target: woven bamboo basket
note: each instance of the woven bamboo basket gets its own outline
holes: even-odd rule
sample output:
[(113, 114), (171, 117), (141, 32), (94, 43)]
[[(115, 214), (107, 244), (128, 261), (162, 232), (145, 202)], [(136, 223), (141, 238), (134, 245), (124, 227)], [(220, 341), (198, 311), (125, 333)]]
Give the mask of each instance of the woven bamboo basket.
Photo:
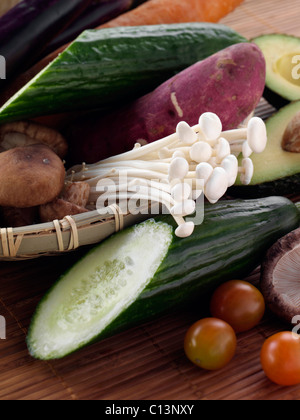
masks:
[(129, 214), (125, 215), (119, 212), (118, 207), (112, 207), (115, 215), (102, 216), (96, 211), (73, 216), (67, 216), (62, 220), (55, 220), (50, 223), (39, 224), (20, 228), (4, 228), (0, 229), (0, 260), (5, 261), (17, 261), (31, 259), (46, 256), (54, 256), (75, 250), (82, 246), (97, 244), (113, 234), (127, 227), (145, 220), (148, 216), (142, 214), (136, 215)]
[[(152, 216), (147, 212), (142, 209), (141, 214), (136, 215), (130, 214), (122, 214), (118, 206), (112, 205), (110, 215), (106, 216), (101, 215), (97, 210), (73, 216), (67, 216), (62, 220), (55, 220), (50, 223), (40, 224), (18, 228), (4, 228), (0, 229), (0, 261), (14, 261), (38, 258), (38, 257), (59, 255), (76, 250), (80, 247), (99, 243), (113, 234), (127, 227), (143, 221)], [(275, 110), (266, 101), (262, 100), (256, 112), (257, 115), (264, 119), (268, 118)], [(155, 214), (159, 214), (159, 210), (155, 209)]]

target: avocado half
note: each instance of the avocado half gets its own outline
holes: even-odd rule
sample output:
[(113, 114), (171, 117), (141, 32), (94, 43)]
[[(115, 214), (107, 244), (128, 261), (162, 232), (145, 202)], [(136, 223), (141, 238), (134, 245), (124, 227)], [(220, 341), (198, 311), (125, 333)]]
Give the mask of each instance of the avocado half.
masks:
[(292, 101), (300, 100), (300, 38), (282, 34), (273, 34), (269, 35), (263, 35), (252, 40), (259, 46), (265, 56), (267, 69), (266, 78), (266, 88), (264, 96), (268, 101), (277, 108), (281, 107)]
[[(282, 195), (286, 196), (300, 194), (300, 153), (295, 153), (289, 152), (283, 149), (283, 141), (288, 128), (295, 119), (295, 117), (300, 111), (300, 101), (289, 104), (283, 108), (267, 120), (266, 124), (268, 136), (268, 143), (265, 151), (261, 154), (254, 154), (251, 156), (254, 166), (254, 175), (250, 186), (242, 186), (241, 182), (238, 180), (235, 186), (228, 191), (233, 196), (255, 198), (264, 197), (272, 195)], [(299, 130), (299, 140), (300, 138), (300, 128)]]

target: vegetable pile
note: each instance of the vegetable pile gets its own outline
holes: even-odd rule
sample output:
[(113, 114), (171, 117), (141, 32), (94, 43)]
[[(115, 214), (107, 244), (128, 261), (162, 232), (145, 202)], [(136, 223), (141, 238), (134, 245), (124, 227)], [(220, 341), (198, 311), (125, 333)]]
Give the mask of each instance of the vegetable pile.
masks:
[[(163, 25), (153, 26), (115, 28), (95, 31), (86, 31), (65, 51), (38, 74), (34, 77), (13, 96), (9, 93), (8, 101), (0, 110), (0, 123), (69, 111), (86, 111), (90, 109), (110, 109), (137, 98), (146, 93), (150, 92), (175, 74), (197, 62), (229, 46), (247, 41), (228, 27), (209, 24), (193, 23), (191, 24)], [(263, 58), (257, 56), (259, 70)], [(259, 85), (255, 93), (262, 87)]]
[[(252, 112), (260, 101), (265, 85), (265, 61), (259, 49), (254, 44), (246, 43), (241, 43), (229, 47), (186, 69), (161, 85), (155, 90), (118, 110), (103, 116), (98, 112), (89, 117), (85, 117), (71, 125), (70, 132), (65, 134), (70, 144), (70, 158), (73, 163), (81, 159), (88, 163), (92, 163), (96, 161), (132, 148), (135, 143), (139, 141), (143, 144), (155, 141), (172, 134), (175, 130), (178, 123), (183, 120), (190, 125), (196, 125), (200, 115), (208, 111), (217, 114), (226, 130), (238, 127)], [(83, 136), (87, 137), (85, 141), (80, 141)], [(119, 138), (124, 138), (120, 145)]]
[[(100, 217), (133, 214), (155, 202), (164, 214), (147, 220), (112, 236), (90, 251), (56, 283), (40, 303), (33, 317), (27, 339), (28, 348), (33, 357), (44, 360), (61, 358), (83, 347), (182, 306), (192, 304), (207, 293), (213, 294), (210, 307), (211, 318), (200, 320), (187, 331), (184, 346), (187, 357), (199, 367), (210, 370), (220, 369), (232, 360), (237, 350), (237, 334), (255, 328), (264, 316), (265, 304), (286, 321), (299, 310), (299, 298), (293, 261), (299, 257), (299, 206), (282, 197), (265, 197), (283, 192), (287, 196), (286, 186), (294, 185), (293, 191), (299, 192), (300, 155), (300, 102), (289, 104), (265, 123), (254, 113), (267, 87), (288, 100), (300, 98), (298, 83), (290, 75), (292, 55), (299, 52), (299, 39), (278, 34), (260, 37), (250, 42), (230, 28), (215, 23), (240, 4), (243, 0), (146, 0), (52, 1), (23, 0), (0, 18), (0, 52), (6, 59), (9, 82), (3, 80), (0, 113), (0, 200), (2, 223), (6, 226), (17, 227), (49, 222), (56, 228), (58, 220), (97, 209)], [(262, 366), (267, 376), (276, 383), (286, 385), (300, 383), (299, 338), (287, 333), (268, 339), (261, 352)], [(242, 281), (227, 281), (248, 275), (263, 262), (261, 291)], [(227, 200), (227, 193), (245, 196), (246, 200)], [(204, 200), (205, 220), (197, 214)], [(251, 195), (263, 195), (262, 199), (249, 200)], [(281, 353), (287, 356), (282, 364)]]
[[(118, 27), (131, 26), (137, 26), (191, 22), (217, 22), (229, 13), (244, 0), (215, 0), (213, 5), (209, 4), (204, 0), (187, 0), (183, 1), (173, 0), (167, 5), (165, 0), (148, 0), (145, 4), (141, 4), (138, 8), (124, 15), (126, 22), (109, 21), (112, 25)], [(20, 77), (8, 88), (9, 92), (6, 96), (8, 100), (13, 93), (15, 93), (55, 59), (65, 50), (68, 45), (64, 45), (43, 59), (30, 69), (24, 74), (20, 74)], [(98, 7), (91, 12), (95, 15), (97, 9), (105, 7), (100, 0)], [(132, 5), (138, 4), (143, 2), (139, 0)], [(94, 29), (91, 25), (88, 29)], [(98, 29), (103, 28), (101, 24)], [(113, 1), (117, 4), (117, 0)]]
[(187, 238), (179, 238), (175, 236), (176, 224), (171, 216), (160, 216), (120, 232), (94, 248), (63, 275), (41, 302), (33, 318), (27, 340), (30, 352), (37, 359), (50, 359), (61, 358), (89, 344), (156, 317), (172, 309), (178, 311), (182, 305), (196, 304), (200, 296), (213, 290), (225, 281), (245, 276), (258, 266), (266, 249), (279, 238), (299, 226), (300, 214), (297, 207), (287, 199), (279, 197), (272, 197), (259, 200), (250, 200), (222, 201), (214, 205), (207, 204), (205, 208), (205, 222), (201, 225), (197, 225), (192, 236)]

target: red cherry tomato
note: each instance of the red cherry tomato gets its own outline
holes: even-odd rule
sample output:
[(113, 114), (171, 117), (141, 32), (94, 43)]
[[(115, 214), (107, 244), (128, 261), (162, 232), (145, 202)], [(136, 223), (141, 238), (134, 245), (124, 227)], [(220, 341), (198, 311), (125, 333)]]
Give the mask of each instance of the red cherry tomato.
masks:
[(263, 369), (267, 377), (273, 382), (282, 386), (291, 386), (300, 384), (300, 336), (291, 332), (282, 332), (284, 333), (279, 333), (269, 338), (263, 345), (261, 353), (261, 361)]
[(204, 369), (209, 370), (217, 370), (226, 366), (233, 358), (235, 354), (237, 345), (237, 341), (235, 333), (230, 325), (221, 320), (212, 318), (208, 318), (199, 321), (192, 325), (187, 332), (184, 343), (184, 348), (186, 355), (191, 362)]
[(249, 283), (244, 281), (234, 280), (224, 284), (217, 289), (212, 298), (210, 307), (212, 316), (223, 320), (233, 327), (236, 333), (244, 332), (250, 330), (259, 324), (265, 313), (265, 304), (264, 299), (259, 290)]

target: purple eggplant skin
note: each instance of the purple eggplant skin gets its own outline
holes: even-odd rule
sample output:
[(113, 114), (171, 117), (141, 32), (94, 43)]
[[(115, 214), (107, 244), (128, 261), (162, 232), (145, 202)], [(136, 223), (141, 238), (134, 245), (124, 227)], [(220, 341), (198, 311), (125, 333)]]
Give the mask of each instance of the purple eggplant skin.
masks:
[(52, 40), (43, 53), (44, 57), (60, 47), (72, 41), (86, 29), (93, 29), (142, 4), (148, 0), (93, 0), (92, 3), (80, 17), (75, 21), (63, 32)]
[[(0, 18), (0, 55), (4, 57), (6, 61), (6, 68), (7, 80), (21, 73), (34, 64), (36, 59), (54, 37), (69, 25), (91, 4), (93, 0), (23, 0), (13, 8)], [(2, 80), (0, 87), (4, 87), (5, 83)]]

